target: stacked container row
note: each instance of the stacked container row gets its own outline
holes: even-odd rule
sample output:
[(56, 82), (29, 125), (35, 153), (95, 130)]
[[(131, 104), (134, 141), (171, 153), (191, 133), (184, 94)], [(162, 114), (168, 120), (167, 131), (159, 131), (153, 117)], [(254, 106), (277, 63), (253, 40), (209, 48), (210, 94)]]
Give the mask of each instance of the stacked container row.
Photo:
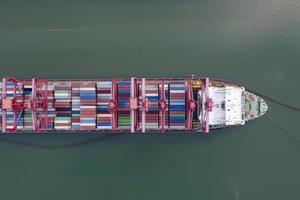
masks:
[(185, 101), (186, 97), (185, 90), (185, 82), (183, 81), (178, 81), (170, 83), (170, 95), (169, 104), (170, 102), (169, 109), (170, 107), (169, 114), (170, 124), (170, 128), (179, 129), (184, 129), (185, 127), (185, 123), (186, 117), (185, 119), (186, 110), (186, 106), (185, 108), (186, 103)]
[[(14, 83), (11, 81), (7, 81), (6, 84), (6, 98), (9, 99), (13, 99), (14, 95)], [(14, 125), (14, 115), (12, 111), (7, 111), (6, 114), (6, 128), (9, 129), (13, 129)]]
[(0, 130), (2, 130), (2, 88), (3, 84), (4, 83), (0, 82)]
[(80, 130), (80, 82), (73, 82), (72, 85), (72, 129), (76, 130)]
[[(17, 83), (16, 92), (16, 103), (24, 103), (24, 84), (19, 82)], [(16, 113), (17, 122), (16, 120), (17, 129), (19, 130), (24, 128), (24, 112), (18, 111)]]
[[(168, 129), (170, 125), (170, 119), (169, 115), (170, 117), (169, 113), (170, 109), (169, 110), (170, 104), (170, 85), (169, 83), (165, 83), (164, 86), (164, 94), (166, 106), (165, 115), (165, 129)], [(160, 86), (160, 90), (162, 86), (162, 85), (161, 83)], [(161, 95), (160, 98), (162, 98)], [(161, 128), (161, 123), (160, 126)]]
[(54, 96), (55, 100), (56, 116), (54, 122), (54, 128), (57, 130), (67, 130), (71, 129), (71, 115), (72, 117), (71, 108), (72, 110), (71, 103), (71, 83), (69, 82), (59, 82), (54, 84)]
[[(159, 82), (150, 81), (146, 81), (145, 88), (145, 99), (148, 104), (148, 108), (146, 112), (145, 127), (149, 129), (158, 129), (159, 127)], [(139, 85), (140, 92), (138, 93), (142, 94), (142, 85)], [(141, 116), (140, 114), (140, 120), (139, 120), (141, 123)], [(139, 95), (140, 97), (141, 100), (141, 95)]]
[(97, 129), (112, 129), (112, 114), (110, 113), (109, 106), (109, 100), (112, 99), (112, 81), (101, 81), (97, 82)]
[(49, 130), (53, 130), (54, 128), (54, 118), (56, 115), (56, 111), (54, 105), (54, 87), (53, 83), (48, 83), (47, 89), (48, 99), (48, 128)]
[(82, 82), (80, 86), (80, 130), (95, 130), (96, 128), (96, 86), (95, 82)]
[(120, 128), (124, 128), (129, 129), (130, 127), (131, 120), (130, 119), (130, 86), (131, 82), (129, 81), (119, 81), (118, 84), (118, 93), (117, 91), (118, 97), (118, 127)]
[[(32, 128), (32, 116), (31, 112), (27, 109), (25, 109), (24, 112), (24, 129), (27, 130), (32, 130), (33, 126)], [(27, 104), (31, 101), (30, 100), (32, 92), (32, 84), (29, 82), (28, 82), (24, 84), (24, 90), (23, 88), (24, 98), (24, 103)]]

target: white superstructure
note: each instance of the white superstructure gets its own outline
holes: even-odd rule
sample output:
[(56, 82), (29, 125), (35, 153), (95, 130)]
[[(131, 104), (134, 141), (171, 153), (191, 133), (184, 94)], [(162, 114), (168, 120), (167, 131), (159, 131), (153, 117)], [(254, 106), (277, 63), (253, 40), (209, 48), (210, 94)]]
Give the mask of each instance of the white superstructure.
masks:
[(209, 125), (241, 125), (245, 124), (244, 113), (244, 97), (245, 87), (240, 87), (227, 86), (223, 87), (208, 87), (208, 95), (212, 102), (212, 107), (210, 112), (208, 113)]

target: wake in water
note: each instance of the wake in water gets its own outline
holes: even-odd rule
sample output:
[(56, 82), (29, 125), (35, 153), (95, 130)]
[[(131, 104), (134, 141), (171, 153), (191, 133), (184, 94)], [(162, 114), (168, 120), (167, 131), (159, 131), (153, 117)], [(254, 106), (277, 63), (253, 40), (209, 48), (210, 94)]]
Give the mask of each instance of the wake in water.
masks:
[(234, 194), (234, 198), (235, 200), (239, 200), (239, 195), (240, 197), (239, 193), (239, 190), (236, 183), (234, 182), (233, 181)]
[(230, 182), (233, 189), (234, 200), (239, 200), (240, 199), (240, 195), (238, 186), (235, 180), (231, 177), (229, 177), (229, 182)]

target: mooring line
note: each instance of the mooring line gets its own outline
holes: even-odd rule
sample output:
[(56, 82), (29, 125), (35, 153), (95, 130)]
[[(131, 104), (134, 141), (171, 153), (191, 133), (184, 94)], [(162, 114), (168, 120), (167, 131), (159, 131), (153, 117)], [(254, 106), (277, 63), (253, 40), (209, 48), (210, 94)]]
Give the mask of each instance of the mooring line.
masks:
[(298, 144), (299, 144), (300, 141), (299, 138), (296, 137), (287, 131), (287, 130), (280, 126), (281, 125), (272, 119), (267, 115), (266, 114), (266, 118), (272, 123), (284, 134), (290, 138), (290, 139)]

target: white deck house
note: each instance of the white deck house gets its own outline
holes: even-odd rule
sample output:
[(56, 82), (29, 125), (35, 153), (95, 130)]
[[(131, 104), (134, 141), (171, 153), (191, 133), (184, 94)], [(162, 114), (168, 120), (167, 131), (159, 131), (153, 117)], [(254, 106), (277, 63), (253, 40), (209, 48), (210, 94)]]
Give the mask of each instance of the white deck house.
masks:
[(208, 112), (208, 119), (209, 125), (215, 126), (216, 125), (245, 125), (244, 113), (244, 109), (245, 99), (244, 95), (245, 89), (244, 87), (237, 87), (227, 86), (225, 87), (208, 87), (208, 96), (212, 101), (212, 108), (210, 112)]

